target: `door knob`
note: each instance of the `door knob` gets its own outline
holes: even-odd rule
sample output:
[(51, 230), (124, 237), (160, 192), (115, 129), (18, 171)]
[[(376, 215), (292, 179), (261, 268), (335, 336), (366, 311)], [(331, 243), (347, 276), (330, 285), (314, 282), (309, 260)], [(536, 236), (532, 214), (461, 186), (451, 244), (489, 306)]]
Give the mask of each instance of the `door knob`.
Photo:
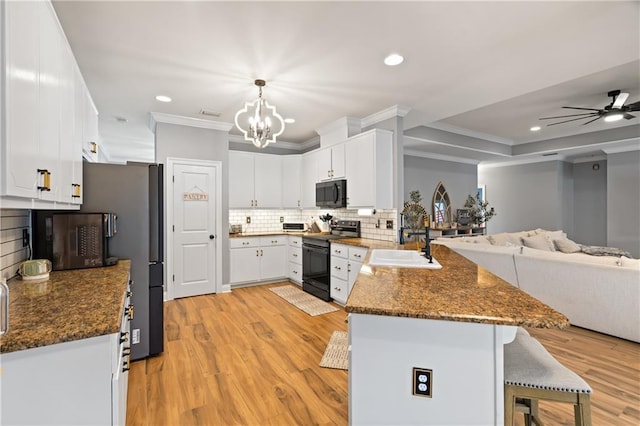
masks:
[(209, 234), (209, 239), (213, 240), (215, 237), (212, 233), (210, 236)]

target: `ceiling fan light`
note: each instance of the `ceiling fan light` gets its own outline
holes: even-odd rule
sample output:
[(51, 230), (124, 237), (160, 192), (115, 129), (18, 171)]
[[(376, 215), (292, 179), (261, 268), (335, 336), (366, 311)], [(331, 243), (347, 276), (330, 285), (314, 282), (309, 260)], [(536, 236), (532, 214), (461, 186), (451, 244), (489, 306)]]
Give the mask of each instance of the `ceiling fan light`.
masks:
[(621, 120), (623, 118), (623, 114), (620, 112), (613, 112), (615, 113), (611, 113), (607, 114), (604, 118), (604, 121), (609, 122), (613, 122)]
[(541, 130), (541, 127), (539, 126), (534, 126), (530, 128), (530, 131), (534, 131), (533, 132)]

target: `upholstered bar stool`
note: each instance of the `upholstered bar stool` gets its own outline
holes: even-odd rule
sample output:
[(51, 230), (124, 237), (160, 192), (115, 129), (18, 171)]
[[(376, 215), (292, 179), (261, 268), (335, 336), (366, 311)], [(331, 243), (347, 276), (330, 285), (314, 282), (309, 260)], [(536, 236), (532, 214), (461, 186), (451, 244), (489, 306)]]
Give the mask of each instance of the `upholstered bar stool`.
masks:
[(523, 411), (525, 415), (525, 421), (528, 426), (533, 422), (537, 425), (543, 425), (538, 413), (538, 400), (544, 400), (574, 404), (575, 426), (591, 426), (590, 395), (592, 391), (590, 387), (581, 377), (558, 362), (536, 339), (532, 337), (523, 329), (519, 329), (514, 341), (506, 345), (504, 349), (504, 368), (505, 426), (512, 426), (514, 416), (516, 411)]

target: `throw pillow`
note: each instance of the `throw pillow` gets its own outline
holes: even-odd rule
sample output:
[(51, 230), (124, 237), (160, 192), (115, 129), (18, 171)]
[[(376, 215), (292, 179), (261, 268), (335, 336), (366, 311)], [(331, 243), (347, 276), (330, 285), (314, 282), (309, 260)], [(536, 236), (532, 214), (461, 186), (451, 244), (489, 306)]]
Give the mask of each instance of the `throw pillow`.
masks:
[(508, 233), (498, 233), (500, 234), (489, 235), (488, 238), (492, 245), (503, 246), (518, 246), (522, 244), (520, 235), (516, 234)]
[(624, 250), (617, 248), (611, 247), (589, 246), (581, 245), (582, 252), (594, 256), (619, 256), (617, 257), (625, 256), (630, 258), (634, 257), (630, 253)]
[(555, 251), (555, 250), (551, 242), (545, 234), (539, 234), (534, 236), (522, 238), (524, 246), (535, 249), (540, 250), (551, 251)]
[(581, 246), (573, 241), (569, 239), (554, 239), (553, 242), (557, 250), (563, 253), (577, 253), (581, 251)]

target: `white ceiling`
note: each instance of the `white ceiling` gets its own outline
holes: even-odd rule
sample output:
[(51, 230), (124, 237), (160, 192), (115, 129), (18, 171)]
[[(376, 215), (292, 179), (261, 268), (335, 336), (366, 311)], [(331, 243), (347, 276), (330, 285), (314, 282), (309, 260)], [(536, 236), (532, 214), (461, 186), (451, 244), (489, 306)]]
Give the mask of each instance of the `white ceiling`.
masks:
[[(617, 89), (631, 93), (628, 103), (640, 100), (640, 1), (489, 2), (363, 2), (260, 2), (72, 1), (54, 0), (54, 5), (100, 114), (100, 132), (104, 148), (113, 159), (152, 160), (153, 136), (148, 124), (151, 111), (232, 123), (235, 112), (258, 95), (253, 79), (266, 79), (265, 96), (284, 117), (294, 117), (297, 123), (287, 126), (281, 140), (301, 145), (317, 136), (315, 130), (343, 116), (363, 118), (397, 104), (411, 108), (405, 119), (405, 129), (416, 128), (407, 142), (412, 151), (479, 161), (506, 160), (513, 158), (500, 147), (527, 145), (515, 154), (534, 155), (557, 148), (568, 156), (596, 154), (614, 142), (628, 143), (630, 135), (638, 139), (640, 118), (608, 124), (601, 120), (583, 127), (580, 121), (545, 128), (534, 134), (528, 130), (540, 117), (566, 114), (562, 106), (602, 107), (610, 102), (606, 92)], [(602, 137), (587, 148), (568, 136), (596, 131)], [(383, 57), (392, 51), (405, 55), (405, 63), (393, 69), (382, 64)], [(428, 131), (433, 128), (464, 135), (435, 143)], [(153, 99), (158, 93), (173, 97), (173, 102), (165, 105)], [(202, 108), (221, 114), (216, 119), (198, 114)], [(621, 136), (609, 129), (626, 128)], [(118, 123), (117, 117), (127, 118), (128, 123)], [(553, 139), (556, 144), (538, 142)]]

